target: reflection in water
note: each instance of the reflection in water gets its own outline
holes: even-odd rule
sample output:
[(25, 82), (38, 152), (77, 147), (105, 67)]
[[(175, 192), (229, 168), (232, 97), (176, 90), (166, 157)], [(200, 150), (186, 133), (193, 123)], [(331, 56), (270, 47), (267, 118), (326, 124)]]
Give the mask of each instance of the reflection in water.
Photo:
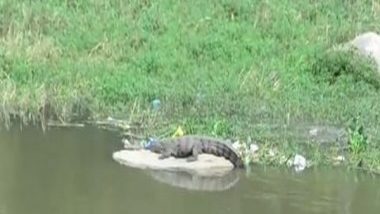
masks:
[[(308, 170), (297, 174), (286, 170), (253, 168), (251, 176), (245, 176), (242, 170), (235, 171), (238, 175), (232, 174), (220, 180), (212, 180), (193, 178), (180, 174), (157, 172), (147, 176), (148, 171), (135, 169), (120, 165), (112, 160), (112, 153), (123, 148), (120, 140), (116, 134), (88, 127), (72, 129), (54, 129), (44, 133), (34, 128), (27, 128), (22, 131), (14, 128), (8, 132), (0, 129), (0, 214), (53, 214), (67, 213), (96, 214), (111, 213), (115, 214), (136, 213), (148, 214), (171, 213), (211, 213), (270, 213), (274, 214), (287, 213), (301, 214), (306, 213), (356, 213), (377, 214), (380, 209), (380, 180), (376, 177), (339, 170)], [(196, 191), (201, 189), (224, 190), (222, 191)]]
[(199, 176), (185, 172), (178, 172), (158, 170), (148, 170), (149, 174), (156, 180), (173, 186), (187, 189), (191, 190), (208, 191), (222, 191), (227, 190), (231, 188), (238, 183), (239, 179), (239, 175), (237, 170), (233, 170), (225, 175), (221, 176), (214, 176), (212, 177), (208, 176), (202, 177), (204, 176)]

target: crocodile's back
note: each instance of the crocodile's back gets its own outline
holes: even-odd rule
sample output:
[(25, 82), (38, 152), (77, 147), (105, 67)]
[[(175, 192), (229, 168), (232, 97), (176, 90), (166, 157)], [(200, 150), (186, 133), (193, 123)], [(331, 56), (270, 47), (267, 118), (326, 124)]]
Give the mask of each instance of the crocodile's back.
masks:
[(241, 159), (231, 146), (228, 145), (224, 142), (220, 140), (212, 138), (199, 138), (202, 144), (202, 152), (205, 153), (209, 153), (217, 156), (226, 158), (232, 162), (235, 167), (239, 167), (240, 168), (244, 167), (243, 163)]
[(236, 167), (243, 168), (244, 165), (241, 159), (233, 149), (223, 141), (219, 139), (203, 136), (187, 135), (182, 137), (176, 138), (168, 139), (169, 143), (175, 143), (171, 145), (176, 147), (177, 152), (177, 156), (182, 156), (191, 155), (193, 147), (197, 147), (200, 153), (205, 153), (212, 154), (216, 156), (223, 157), (227, 159)]

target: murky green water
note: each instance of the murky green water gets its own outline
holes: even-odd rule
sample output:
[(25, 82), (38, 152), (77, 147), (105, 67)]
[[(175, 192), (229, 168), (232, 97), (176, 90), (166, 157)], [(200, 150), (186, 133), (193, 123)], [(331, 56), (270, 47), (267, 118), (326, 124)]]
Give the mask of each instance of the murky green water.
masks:
[[(139, 213), (143, 214), (160, 213), (269, 213), (273, 214), (282, 213), (380, 213), (380, 179), (362, 174), (345, 172), (340, 170), (329, 170), (307, 171), (300, 174), (278, 169), (254, 169), (252, 175), (248, 176), (243, 172), (232, 173), (226, 177), (216, 180), (193, 178), (185, 174), (178, 174), (159, 172), (149, 172), (121, 166), (112, 160), (112, 152), (121, 148), (120, 138), (111, 132), (90, 128), (64, 129), (54, 129), (44, 133), (33, 127), (22, 130), (0, 131), (0, 214), (10, 214), (92, 213)], [(205, 191), (212, 189), (219, 191)]]

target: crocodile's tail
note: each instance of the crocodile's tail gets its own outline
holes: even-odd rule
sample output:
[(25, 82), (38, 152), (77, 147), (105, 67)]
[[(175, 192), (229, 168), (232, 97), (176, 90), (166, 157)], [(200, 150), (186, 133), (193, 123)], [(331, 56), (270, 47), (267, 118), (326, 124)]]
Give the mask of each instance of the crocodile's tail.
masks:
[(211, 138), (199, 138), (202, 144), (202, 152), (212, 154), (217, 156), (226, 158), (228, 160), (237, 168), (244, 168), (244, 164), (242, 160), (236, 152), (228, 145), (220, 140)]

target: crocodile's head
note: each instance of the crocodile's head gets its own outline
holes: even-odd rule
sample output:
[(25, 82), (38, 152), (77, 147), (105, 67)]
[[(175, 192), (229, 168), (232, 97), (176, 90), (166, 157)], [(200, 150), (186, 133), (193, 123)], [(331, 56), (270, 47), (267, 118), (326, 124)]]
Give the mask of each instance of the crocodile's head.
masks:
[(147, 143), (144, 147), (146, 149), (151, 151), (155, 153), (161, 153), (163, 149), (163, 147), (161, 143), (157, 140), (152, 138), (150, 138)]

